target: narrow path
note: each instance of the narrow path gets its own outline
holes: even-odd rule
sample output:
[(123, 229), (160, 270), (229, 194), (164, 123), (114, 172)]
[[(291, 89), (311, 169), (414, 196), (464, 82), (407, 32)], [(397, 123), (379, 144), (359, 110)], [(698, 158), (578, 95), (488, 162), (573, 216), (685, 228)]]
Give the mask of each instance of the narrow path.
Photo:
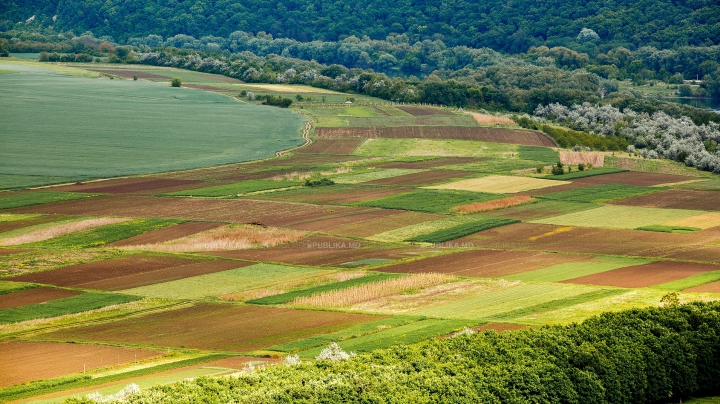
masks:
[(300, 111), (295, 111), (298, 113), (309, 118), (309, 121), (306, 122), (305, 127), (302, 133), (302, 137), (305, 141), (305, 143), (299, 146), (284, 150), (276, 152), (276, 157), (282, 157), (286, 153), (296, 149), (308, 146), (313, 142), (309, 135), (310, 131), (312, 128), (312, 124), (316, 120), (312, 117), (307, 115)]

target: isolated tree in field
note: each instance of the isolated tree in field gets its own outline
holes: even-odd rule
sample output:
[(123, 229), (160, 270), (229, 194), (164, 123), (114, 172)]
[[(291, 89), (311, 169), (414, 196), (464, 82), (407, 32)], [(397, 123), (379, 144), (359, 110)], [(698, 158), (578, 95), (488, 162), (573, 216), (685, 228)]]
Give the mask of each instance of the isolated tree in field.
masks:
[(182, 83), (182, 82), (181, 78), (177, 77), (173, 77), (171, 80), (171, 86), (174, 87), (181, 87)]

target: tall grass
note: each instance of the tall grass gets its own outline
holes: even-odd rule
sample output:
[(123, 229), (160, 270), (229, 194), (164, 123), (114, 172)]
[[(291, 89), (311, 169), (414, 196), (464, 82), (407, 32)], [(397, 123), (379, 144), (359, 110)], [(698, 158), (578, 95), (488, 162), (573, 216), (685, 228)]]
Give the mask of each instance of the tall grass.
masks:
[(247, 249), (254, 247), (269, 247), (284, 243), (296, 241), (305, 236), (305, 232), (295, 230), (249, 225), (228, 225), (182, 238), (159, 244), (148, 244), (123, 247), (127, 249), (140, 249), (175, 252), (214, 251)]
[(106, 225), (124, 222), (131, 220), (127, 218), (93, 218), (70, 223), (65, 223), (34, 231), (21, 235), (2, 240), (0, 240), (0, 245), (7, 246), (14, 245), (18, 245), (42, 241), (75, 232)]
[(470, 204), (458, 206), (452, 209), (455, 211), (462, 214), (469, 214), (481, 212), (490, 211), (507, 208), (521, 205), (537, 201), (535, 199), (526, 195), (517, 195), (511, 197), (483, 202), (474, 202)]
[(304, 306), (323, 307), (331, 308), (334, 307), (344, 307), (388, 296), (411, 293), (418, 290), (450, 282), (456, 280), (456, 277), (437, 273), (428, 273), (424, 274), (416, 274), (369, 284), (365, 284), (346, 289), (327, 292), (312, 296), (299, 298), (294, 300), (293, 304)]

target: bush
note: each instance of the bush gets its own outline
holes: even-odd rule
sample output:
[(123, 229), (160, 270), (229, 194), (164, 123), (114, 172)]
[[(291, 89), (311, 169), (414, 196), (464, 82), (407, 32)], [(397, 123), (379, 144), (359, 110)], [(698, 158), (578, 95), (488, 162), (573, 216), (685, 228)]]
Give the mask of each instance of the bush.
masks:
[(560, 175), (564, 174), (564, 167), (562, 162), (558, 162), (557, 164), (552, 167), (551, 173), (554, 175)]
[(174, 87), (181, 87), (182, 83), (182, 79), (178, 77), (173, 77), (171, 80), (171, 86)]
[(336, 183), (335, 182), (327, 178), (321, 178), (323, 179), (316, 180), (312, 180), (308, 179), (306, 180), (304, 185), (307, 186), (311, 187), (320, 186), (328, 186), (333, 185)]
[(264, 100), (263, 105), (265, 105), (278, 106), (282, 108), (286, 108), (290, 106), (291, 105), (293, 101), (290, 99), (279, 96), (267, 95)]

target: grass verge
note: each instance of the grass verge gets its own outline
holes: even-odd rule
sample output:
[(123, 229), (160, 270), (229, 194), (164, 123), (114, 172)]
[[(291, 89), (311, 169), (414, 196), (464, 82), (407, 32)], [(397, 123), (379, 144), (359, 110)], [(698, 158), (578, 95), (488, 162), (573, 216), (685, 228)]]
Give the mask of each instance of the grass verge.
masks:
[(121, 304), (139, 300), (139, 297), (107, 293), (88, 292), (80, 295), (54, 300), (43, 303), (33, 304), (0, 310), (0, 324), (13, 323), (43, 318), (49, 318), (64, 315), (83, 312), (108, 306)]

